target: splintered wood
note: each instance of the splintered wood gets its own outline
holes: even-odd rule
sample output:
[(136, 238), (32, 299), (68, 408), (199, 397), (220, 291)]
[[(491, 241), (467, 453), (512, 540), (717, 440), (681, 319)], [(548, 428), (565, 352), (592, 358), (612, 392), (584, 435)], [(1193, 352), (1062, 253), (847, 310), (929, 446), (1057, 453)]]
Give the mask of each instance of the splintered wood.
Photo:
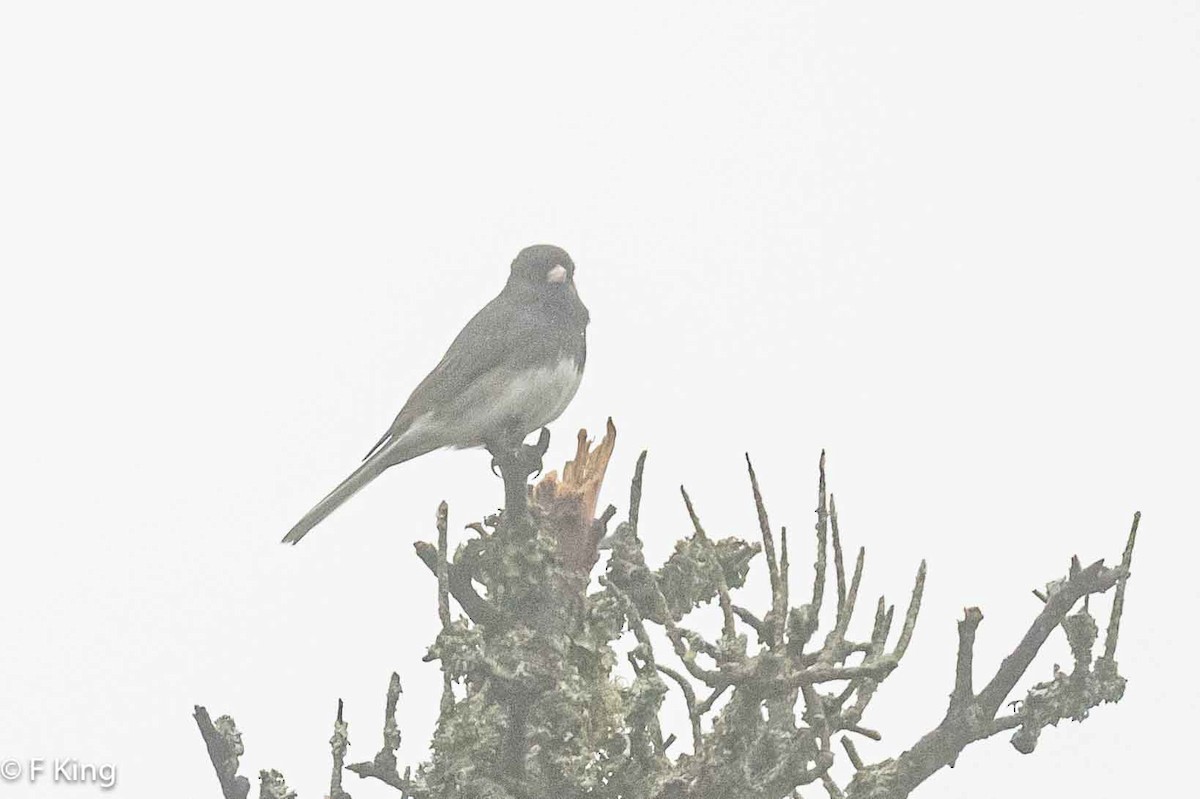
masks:
[(561, 480), (557, 471), (551, 471), (533, 488), (533, 501), (544, 513), (549, 527), (555, 534), (559, 543), (559, 551), (564, 563), (574, 570), (584, 574), (589, 572), (598, 559), (597, 545), (604, 534), (603, 526), (594, 524), (595, 512), (605, 473), (615, 445), (616, 429), (610, 417), (603, 439), (593, 448), (593, 442), (588, 440), (585, 428), (578, 431), (576, 456), (563, 467)]

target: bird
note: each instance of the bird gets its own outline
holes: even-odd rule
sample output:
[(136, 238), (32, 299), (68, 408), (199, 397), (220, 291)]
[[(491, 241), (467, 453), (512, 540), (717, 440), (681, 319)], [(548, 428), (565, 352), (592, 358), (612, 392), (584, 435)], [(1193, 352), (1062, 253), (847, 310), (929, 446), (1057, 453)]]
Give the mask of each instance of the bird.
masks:
[(388, 468), (439, 449), (485, 447), (494, 454), (516, 450), (532, 431), (543, 428), (561, 415), (578, 391), (586, 359), (586, 328), (591, 318), (575, 286), (575, 264), (564, 249), (550, 244), (537, 244), (522, 249), (513, 260), (505, 287), (465, 325), (433, 370), (417, 385), (387, 431), (369, 451), (360, 466), (302, 517), (281, 541), (293, 544)]

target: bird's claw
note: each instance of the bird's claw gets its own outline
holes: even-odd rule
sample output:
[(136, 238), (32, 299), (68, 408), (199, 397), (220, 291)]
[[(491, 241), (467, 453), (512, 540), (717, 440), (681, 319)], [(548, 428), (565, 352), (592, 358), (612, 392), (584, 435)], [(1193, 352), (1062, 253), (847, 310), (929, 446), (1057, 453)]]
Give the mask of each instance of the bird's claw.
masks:
[(544, 464), (543, 458), (549, 446), (550, 434), (548, 428), (544, 427), (540, 430), (538, 441), (533, 445), (521, 444), (518, 460), (527, 468), (529, 473), (536, 477), (541, 475)]
[(550, 438), (550, 433), (547, 427), (543, 426), (540, 430), (538, 440), (534, 447), (536, 450), (539, 458), (543, 457), (548, 449)]
[(536, 476), (540, 475), (543, 467), (542, 453), (537, 446), (525, 445), (523, 443), (514, 455), (515, 464), (519, 467), (519, 472), (526, 475), (532, 475)]
[(540, 476), (543, 468), (543, 457), (548, 449), (550, 438), (549, 429), (542, 427), (536, 443), (531, 445), (518, 442), (512, 449), (503, 445), (489, 446), (488, 449), (492, 456), (490, 467), (494, 475), (503, 478), (509, 467), (525, 476), (529, 475)]

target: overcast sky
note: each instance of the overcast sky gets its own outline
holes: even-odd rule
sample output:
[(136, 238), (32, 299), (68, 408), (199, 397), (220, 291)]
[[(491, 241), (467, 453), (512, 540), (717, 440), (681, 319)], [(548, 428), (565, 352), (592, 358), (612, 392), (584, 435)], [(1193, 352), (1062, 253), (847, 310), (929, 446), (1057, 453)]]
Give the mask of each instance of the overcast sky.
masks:
[[(982, 606), (976, 679), (985, 680), (1039, 610), (1030, 590), (1064, 574), (1070, 557), (1118, 559), (1134, 510), (1144, 514), (1118, 659), (1130, 683), (1125, 701), (1044, 733), (1036, 754), (1020, 757), (1002, 736), (976, 746), (919, 791), (921, 798), (1043, 796), (1056, 787), (1103, 798), (1144, 796), (1150, 780), (1194, 759), (1196, 555), (1200, 554), (1197, 282), (1199, 21), (1195, 2), (1090, 2), (615, 4), (586, 13), (556, 4), (421, 9), (394, 3), (5, 3), (0, 9), (0, 323), (6, 389), (0, 397), (0, 460), (7, 512), (0, 547), (0, 758), (67, 757), (118, 766), (118, 797), (216, 796), (219, 790), (190, 714), (194, 703), (236, 717), (247, 747), (242, 774), (278, 767), (304, 798), (328, 790), (328, 743), (337, 697), (345, 698), (354, 761), (378, 751), (387, 676), (402, 674), (402, 761), (419, 763), (435, 722), (440, 672), (420, 659), (437, 631), (435, 585), (410, 544), (433, 537), (437, 501), (449, 501), (453, 536), (503, 500), (483, 452), (439, 452), (390, 471), (292, 549), (277, 540), (361, 458), (469, 316), (500, 290), (515, 252), (531, 242), (555, 242), (571, 252), (591, 319), (587, 372), (575, 402), (554, 426), (548, 464), (568, 458), (575, 431), (615, 418), (619, 439), (603, 497), (624, 511), (635, 457), (649, 449), (642, 527), (649, 559), (658, 563), (689, 528), (677, 487), (686, 483), (711, 534), (756, 534), (742, 452), (754, 456), (773, 522), (792, 528), (796, 583), (806, 578), (818, 454), (825, 447), (846, 538), (868, 548), (864, 595), (904, 602), (920, 558), (930, 562), (926, 598), (913, 646), (864, 719), (886, 737), (859, 746), (868, 760), (896, 755), (941, 719), (952, 680), (956, 621), (966, 605)], [(1021, 685), (1044, 679), (1070, 655), (1057, 637)], [(393, 795), (355, 778), (346, 787), (359, 799)], [(0, 786), (2, 798), (32, 795), (24, 783)]]

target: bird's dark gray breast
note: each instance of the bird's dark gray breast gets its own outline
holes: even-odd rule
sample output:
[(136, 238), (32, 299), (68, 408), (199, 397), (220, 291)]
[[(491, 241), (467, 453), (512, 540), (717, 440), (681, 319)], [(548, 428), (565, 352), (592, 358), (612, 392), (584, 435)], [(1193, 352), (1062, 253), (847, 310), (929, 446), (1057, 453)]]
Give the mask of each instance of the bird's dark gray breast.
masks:
[(576, 299), (574, 303), (563, 301), (570, 298), (555, 298), (554, 301), (533, 302), (518, 309), (511, 320), (514, 344), (520, 349), (514, 354), (517, 366), (528, 367), (548, 365), (569, 358), (574, 362), (578, 371), (582, 372), (586, 361), (586, 327), (589, 320), (587, 310)]

